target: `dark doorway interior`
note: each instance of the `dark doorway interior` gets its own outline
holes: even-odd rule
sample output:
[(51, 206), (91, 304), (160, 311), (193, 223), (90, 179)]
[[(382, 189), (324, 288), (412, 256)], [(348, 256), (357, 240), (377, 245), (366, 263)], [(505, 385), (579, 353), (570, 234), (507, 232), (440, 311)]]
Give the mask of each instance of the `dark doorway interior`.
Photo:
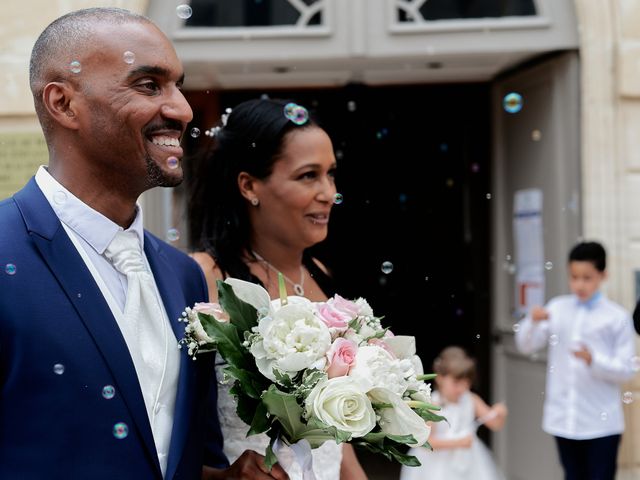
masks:
[[(415, 335), (426, 370), (430, 372), (433, 359), (447, 345), (462, 345), (477, 359), (479, 366), (478, 392), (490, 401), (489, 355), (491, 335), (489, 313), (490, 213), (490, 89), (488, 83), (434, 86), (367, 87), (355, 84), (342, 89), (226, 91), (214, 96), (199, 94), (193, 103), (197, 126), (198, 119), (211, 118), (211, 106), (232, 107), (244, 100), (266, 94), (272, 97), (289, 98), (308, 107), (333, 139), (338, 165), (338, 191), (344, 195), (343, 203), (334, 207), (328, 240), (317, 249), (317, 255), (332, 269), (345, 297), (364, 296), (395, 333)], [(392, 262), (393, 270), (385, 275), (382, 270), (382, 262)], [(211, 127), (203, 124), (201, 130)]]

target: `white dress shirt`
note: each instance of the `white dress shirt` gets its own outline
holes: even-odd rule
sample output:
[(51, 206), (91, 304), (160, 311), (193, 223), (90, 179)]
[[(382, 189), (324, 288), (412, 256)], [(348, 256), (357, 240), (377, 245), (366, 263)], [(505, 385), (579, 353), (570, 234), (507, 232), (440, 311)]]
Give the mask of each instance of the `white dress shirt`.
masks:
[[(45, 196), (96, 281), (118, 324), (132, 357), (136, 355), (131, 346), (135, 345), (131, 326), (124, 323), (124, 312), (127, 290), (127, 279), (125, 275), (117, 271), (111, 263), (103, 254), (121, 227), (97, 211), (85, 204), (51, 176), (45, 166), (40, 166), (35, 177), (36, 183)], [(158, 391), (151, 391), (150, 382), (145, 379), (142, 372), (136, 371), (144, 399), (162, 471), (165, 475), (172, 430), (179, 372), (180, 357), (175, 336), (171, 328), (163, 303), (159, 301), (167, 328), (168, 348), (162, 353), (165, 364), (165, 375)], [(144, 251), (144, 233), (141, 207), (136, 206), (136, 217), (127, 231), (135, 232), (139, 239), (143, 257), (148, 264)], [(155, 293), (160, 298), (156, 284)]]
[[(529, 315), (524, 319), (515, 337), (517, 346), (522, 353), (530, 354), (548, 345), (548, 359), (543, 419), (543, 430), (551, 435), (574, 440), (592, 439), (622, 433), (624, 429), (624, 422), (620, 384), (631, 379), (636, 369), (635, 335), (629, 313), (620, 306), (597, 292), (588, 302), (582, 302), (574, 295), (566, 295), (553, 298), (545, 307), (549, 313), (549, 319), (534, 323)], [(582, 346), (587, 347), (592, 357), (591, 366), (572, 354)]]

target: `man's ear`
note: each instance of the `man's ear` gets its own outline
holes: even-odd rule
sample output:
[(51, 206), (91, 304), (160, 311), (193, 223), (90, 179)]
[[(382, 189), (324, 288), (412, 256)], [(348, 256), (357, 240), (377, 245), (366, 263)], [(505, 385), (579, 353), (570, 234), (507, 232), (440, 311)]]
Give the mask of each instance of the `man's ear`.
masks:
[(256, 190), (257, 179), (248, 173), (243, 171), (238, 174), (237, 181), (238, 187), (241, 194), (247, 201), (257, 206), (256, 199), (259, 203), (258, 191), (257, 193)]
[(51, 118), (65, 128), (75, 130), (79, 128), (78, 121), (75, 109), (75, 102), (72, 101), (76, 92), (67, 82), (61, 81), (48, 83), (44, 88), (43, 93), (43, 102), (45, 107)]

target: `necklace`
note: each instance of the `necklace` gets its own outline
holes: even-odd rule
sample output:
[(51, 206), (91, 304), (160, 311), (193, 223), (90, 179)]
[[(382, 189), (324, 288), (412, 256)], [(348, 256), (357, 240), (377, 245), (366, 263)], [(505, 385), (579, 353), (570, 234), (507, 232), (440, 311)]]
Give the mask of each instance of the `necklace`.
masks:
[(270, 263), (256, 252), (252, 250), (254, 257), (261, 262), (270, 269), (277, 273), (282, 274), (283, 278), (292, 286), (294, 291), (296, 295), (300, 296), (304, 296), (304, 287), (303, 289), (304, 281), (304, 269), (302, 265), (300, 265), (300, 282), (296, 283), (277, 269)]

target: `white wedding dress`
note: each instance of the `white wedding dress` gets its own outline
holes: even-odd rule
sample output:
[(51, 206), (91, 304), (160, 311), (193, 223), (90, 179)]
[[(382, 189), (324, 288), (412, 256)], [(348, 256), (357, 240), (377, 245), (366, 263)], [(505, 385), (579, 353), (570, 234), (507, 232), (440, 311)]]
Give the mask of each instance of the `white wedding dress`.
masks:
[[(269, 443), (269, 437), (264, 434), (252, 435), (247, 438), (246, 434), (249, 428), (237, 415), (235, 398), (229, 392), (232, 382), (226, 383), (222, 381), (223, 377), (222, 369), (225, 365), (216, 365), (216, 376), (218, 380), (218, 415), (223, 437), (224, 452), (231, 464), (246, 450), (253, 450), (263, 455)], [(317, 480), (339, 480), (342, 455), (342, 446), (332, 441), (327, 441), (319, 448), (312, 450), (313, 460), (313, 470)], [(294, 461), (287, 472), (291, 480), (302, 480), (302, 473), (299, 465)]]

